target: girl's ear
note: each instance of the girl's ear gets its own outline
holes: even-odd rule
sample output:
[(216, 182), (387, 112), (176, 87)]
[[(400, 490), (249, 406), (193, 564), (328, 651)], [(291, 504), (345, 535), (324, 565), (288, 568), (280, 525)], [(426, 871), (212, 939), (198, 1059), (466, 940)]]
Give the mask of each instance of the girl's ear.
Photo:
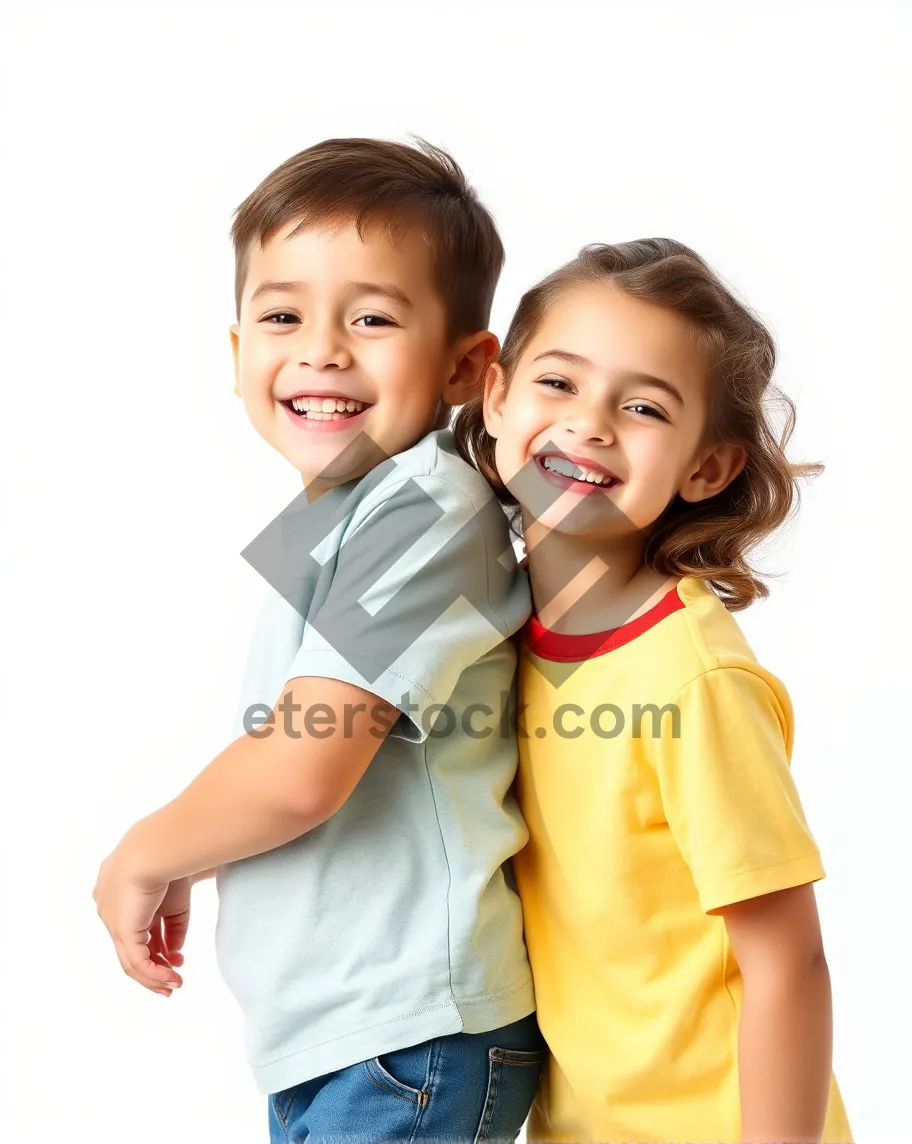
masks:
[(503, 414), (503, 407), (506, 396), (506, 377), (502, 366), (498, 362), (493, 362), (488, 365), (484, 380), (484, 387), (483, 410), (485, 427), (489, 435), (493, 438), (497, 438), (501, 429)]
[(706, 500), (724, 490), (742, 472), (747, 460), (747, 452), (742, 446), (734, 444), (723, 444), (714, 447), (709, 453), (703, 454), (698, 467), (685, 477), (677, 491), (684, 501), (695, 502)]

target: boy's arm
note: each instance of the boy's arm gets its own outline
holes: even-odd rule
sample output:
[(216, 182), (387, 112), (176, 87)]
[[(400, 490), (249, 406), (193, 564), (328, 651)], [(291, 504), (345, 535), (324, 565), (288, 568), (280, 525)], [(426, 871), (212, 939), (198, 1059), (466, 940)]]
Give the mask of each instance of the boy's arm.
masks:
[(329, 678), (299, 677), (287, 683), (272, 726), (241, 736), (220, 753), (176, 799), (134, 825), (120, 844), (122, 860), (138, 884), (157, 886), (272, 849), (293, 840), (330, 818), (348, 799), (399, 714), (396, 708), (357, 686)]
[(823, 949), (813, 886), (804, 885), (744, 901), (720, 909), (743, 979), (743, 1000), (739, 1036), (739, 1070), (743, 1140), (750, 1143), (813, 1144), (821, 1140), (831, 1084), (832, 1022), (830, 979)]

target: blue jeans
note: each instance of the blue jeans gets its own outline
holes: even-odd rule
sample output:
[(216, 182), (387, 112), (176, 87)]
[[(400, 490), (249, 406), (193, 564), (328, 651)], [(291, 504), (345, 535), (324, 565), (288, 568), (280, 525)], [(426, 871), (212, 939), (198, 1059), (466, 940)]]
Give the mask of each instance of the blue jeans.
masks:
[(378, 1144), (389, 1141), (505, 1144), (514, 1141), (527, 1117), (534, 1096), (546, 1051), (533, 1014), (508, 1026), (484, 1034), (452, 1034), (353, 1065), (268, 1096), (270, 1144), (321, 1144), (325, 1141), (345, 1141), (349, 1144)]

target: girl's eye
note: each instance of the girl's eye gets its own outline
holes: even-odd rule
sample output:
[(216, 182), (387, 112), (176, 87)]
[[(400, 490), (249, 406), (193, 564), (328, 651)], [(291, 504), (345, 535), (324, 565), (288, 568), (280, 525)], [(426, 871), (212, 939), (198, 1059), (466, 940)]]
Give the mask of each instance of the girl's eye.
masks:
[(630, 410), (665, 422), (667, 419), (662, 413), (653, 407), (640, 403), (636, 403), (627, 407)]
[(569, 382), (564, 379), (556, 377), (546, 377), (538, 380), (538, 384), (563, 392), (568, 391), (573, 392)]
[(360, 315), (355, 324), (363, 322), (364, 324), (363, 328), (382, 328), (396, 324), (390, 319), (381, 315), (375, 314)]
[(286, 312), (281, 312), (269, 315), (261, 320), (267, 324), (282, 325), (289, 325), (299, 320), (296, 315)]

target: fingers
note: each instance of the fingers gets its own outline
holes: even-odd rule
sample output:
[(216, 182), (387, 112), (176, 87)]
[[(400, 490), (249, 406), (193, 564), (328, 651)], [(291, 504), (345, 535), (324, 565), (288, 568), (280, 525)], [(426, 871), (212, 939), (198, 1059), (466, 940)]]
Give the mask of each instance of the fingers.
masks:
[(152, 924), (150, 931), (149, 952), (155, 962), (167, 966), (181, 966), (184, 961), (184, 956), (179, 949), (171, 948), (167, 929), (166, 920), (157, 915)]
[(180, 953), (187, 935), (190, 917), (189, 908), (178, 913), (166, 915), (162, 918), (162, 927), (164, 948), (169, 959), (175, 955), (182, 957)]
[(161, 920), (155, 917), (148, 933), (137, 933), (132, 941), (123, 942), (132, 968), (137, 972), (148, 976), (151, 968), (157, 985), (163, 982), (167, 989), (178, 988), (183, 984), (179, 974), (175, 972), (171, 965), (171, 958), (164, 947)]
[[(152, 940), (151, 933), (147, 935), (137, 935), (125, 941), (117, 937), (113, 939), (121, 966), (127, 975), (139, 984), (153, 992), (169, 997), (174, 988), (179, 988), (182, 984), (182, 979), (172, 968), (155, 960), (148, 944)], [(147, 941), (141, 940), (145, 936)]]

